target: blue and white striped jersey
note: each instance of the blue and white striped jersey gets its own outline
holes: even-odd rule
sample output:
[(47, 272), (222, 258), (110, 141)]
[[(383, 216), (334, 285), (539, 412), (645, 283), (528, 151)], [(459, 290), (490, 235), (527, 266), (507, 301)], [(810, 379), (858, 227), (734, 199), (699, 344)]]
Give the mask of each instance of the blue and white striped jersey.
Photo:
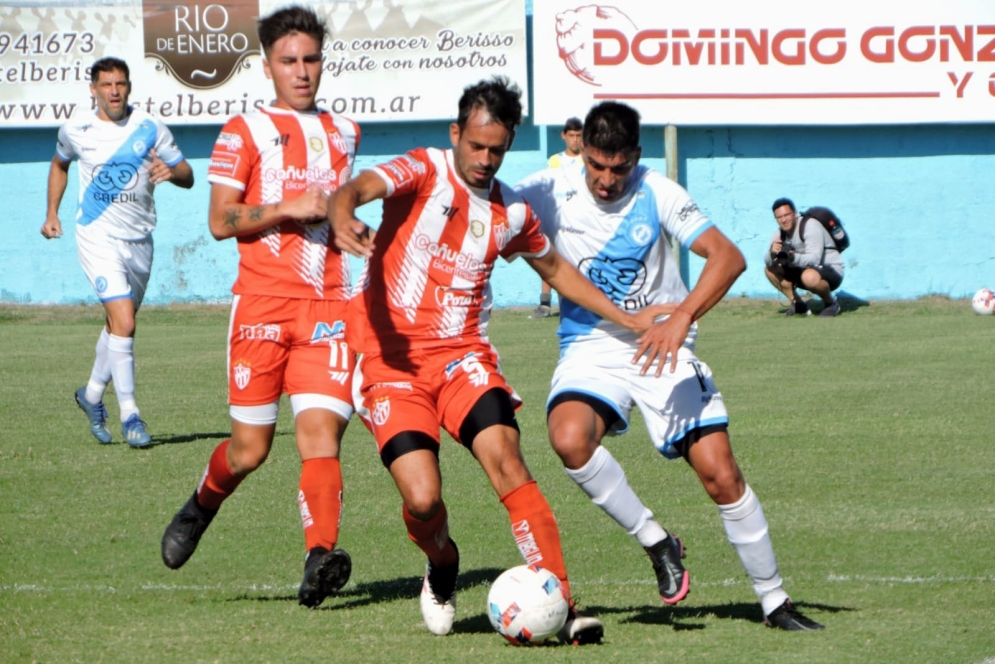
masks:
[(161, 160), (171, 167), (184, 159), (169, 130), (160, 120), (138, 109), (134, 109), (127, 117), (119, 122), (103, 121), (94, 114), (72, 120), (61, 127), (58, 134), (57, 153), (62, 160), (67, 161), (77, 158), (79, 171), (79, 204), (76, 219), (78, 225), (91, 228), (113, 238), (130, 241), (143, 240), (151, 234), (157, 222), (153, 195), (154, 186), (149, 177), (148, 169), (152, 162), (150, 151), (154, 149)]

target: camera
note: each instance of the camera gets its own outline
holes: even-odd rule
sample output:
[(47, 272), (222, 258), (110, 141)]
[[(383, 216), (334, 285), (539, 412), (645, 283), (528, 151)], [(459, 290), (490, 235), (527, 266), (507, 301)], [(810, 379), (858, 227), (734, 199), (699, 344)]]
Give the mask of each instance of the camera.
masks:
[(783, 268), (789, 266), (794, 254), (794, 250), (793, 245), (789, 242), (783, 242), (780, 251), (776, 252), (773, 257), (773, 263), (775, 266)]

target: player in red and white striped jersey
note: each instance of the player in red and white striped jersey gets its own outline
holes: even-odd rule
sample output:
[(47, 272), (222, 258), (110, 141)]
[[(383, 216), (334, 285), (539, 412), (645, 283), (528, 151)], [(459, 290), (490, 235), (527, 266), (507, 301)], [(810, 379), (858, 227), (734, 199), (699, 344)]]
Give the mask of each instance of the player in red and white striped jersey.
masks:
[[(515, 411), (522, 403), (501, 374), (498, 356), (486, 335), (491, 299), (489, 278), (499, 255), (509, 261), (520, 255), (564, 296), (610, 320), (638, 332), (650, 326), (655, 311), (634, 319), (621, 311), (559, 254), (539, 229), (539, 222), (527, 202), (495, 177), (521, 120), (520, 89), (497, 77), (464, 89), (458, 120), (450, 126), (451, 150), (418, 149), (359, 175), (331, 195), (328, 208), (337, 247), (368, 259), (351, 304), (348, 332), (350, 344), (358, 351), (355, 406), (377, 440), (379, 451), (400, 492), (408, 535), (429, 558), (421, 598), (422, 615), (433, 634), (447, 634), (453, 625), (459, 554), (450, 535), (438, 461), (440, 425), (476, 456), (509, 514), (513, 536), (524, 559), (552, 570), (570, 594), (558, 529), (549, 505), (530, 474), (521, 453)], [(560, 637), (571, 643), (599, 642), (604, 628), (598, 619), (578, 616), (573, 608)], [(383, 218), (374, 242), (365, 224), (355, 218), (355, 207), (379, 198), (384, 199)]]
[(209, 224), (215, 239), (237, 238), (240, 257), (238, 277), (234, 285), (228, 350), (229, 390), (232, 437), (216, 447), (198, 489), (169, 525), (162, 540), (162, 558), (174, 570), (185, 563), (224, 500), (266, 459), (272, 445), (281, 393), (288, 392), (295, 418), (296, 440), (302, 463), (298, 500), (307, 550), (304, 579), (299, 592), (299, 603), (313, 608), (346, 583), (352, 567), (349, 555), (336, 547), (341, 509), (342, 479), (338, 456), (341, 437), (353, 412), (351, 394), (353, 355), (345, 340), (346, 309), (351, 282), (347, 262), (332, 244), (325, 213), (327, 196), (350, 177), (361, 130), (354, 121), (317, 108), (315, 98), (320, 81), (325, 25), (310, 8), (293, 7), (275, 12), (259, 22), (259, 36), (265, 52), (264, 71), (275, 85), (276, 105), (232, 118), (223, 128), (215, 144), (207, 177), (212, 184)]

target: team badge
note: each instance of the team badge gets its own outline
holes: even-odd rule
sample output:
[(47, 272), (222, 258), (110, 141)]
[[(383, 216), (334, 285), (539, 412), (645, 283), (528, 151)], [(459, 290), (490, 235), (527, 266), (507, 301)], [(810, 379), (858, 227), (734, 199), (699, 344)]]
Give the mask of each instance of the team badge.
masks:
[(639, 223), (633, 226), (630, 231), (629, 235), (631, 240), (638, 246), (643, 246), (649, 243), (652, 237), (653, 233), (652, 229), (646, 224)]
[(309, 146), (312, 150), (316, 152), (321, 152), (325, 149), (325, 145), (321, 138), (313, 136), (308, 139)]
[(142, 140), (136, 140), (133, 144), (132, 148), (135, 154), (139, 156), (144, 156), (147, 151), (147, 144)]
[(384, 398), (376, 400), (371, 415), (373, 422), (378, 426), (383, 426), (389, 418), (390, 412), (390, 407), (389, 398)]
[(507, 224), (497, 224), (492, 227), (492, 231), (498, 251), (502, 251), (510, 240), (510, 230)]
[(483, 236), (485, 231), (485, 227), (484, 223), (478, 220), (472, 220), (470, 223), (470, 232), (475, 238), (479, 239)]
[(251, 367), (243, 362), (240, 362), (233, 367), (233, 373), (236, 385), (240, 390), (244, 390), (249, 384), (251, 377)]
[(102, 293), (107, 290), (108, 283), (106, 278), (100, 275), (95, 281), (95, 287), (98, 293)]

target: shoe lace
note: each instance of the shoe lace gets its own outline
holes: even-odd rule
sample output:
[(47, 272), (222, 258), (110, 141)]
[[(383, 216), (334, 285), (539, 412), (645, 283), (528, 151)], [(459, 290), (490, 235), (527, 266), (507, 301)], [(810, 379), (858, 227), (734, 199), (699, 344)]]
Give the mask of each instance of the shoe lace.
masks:
[(107, 418), (107, 411), (105, 405), (101, 402), (100, 402), (92, 406), (93, 414), (99, 418), (99, 424), (103, 425)]

